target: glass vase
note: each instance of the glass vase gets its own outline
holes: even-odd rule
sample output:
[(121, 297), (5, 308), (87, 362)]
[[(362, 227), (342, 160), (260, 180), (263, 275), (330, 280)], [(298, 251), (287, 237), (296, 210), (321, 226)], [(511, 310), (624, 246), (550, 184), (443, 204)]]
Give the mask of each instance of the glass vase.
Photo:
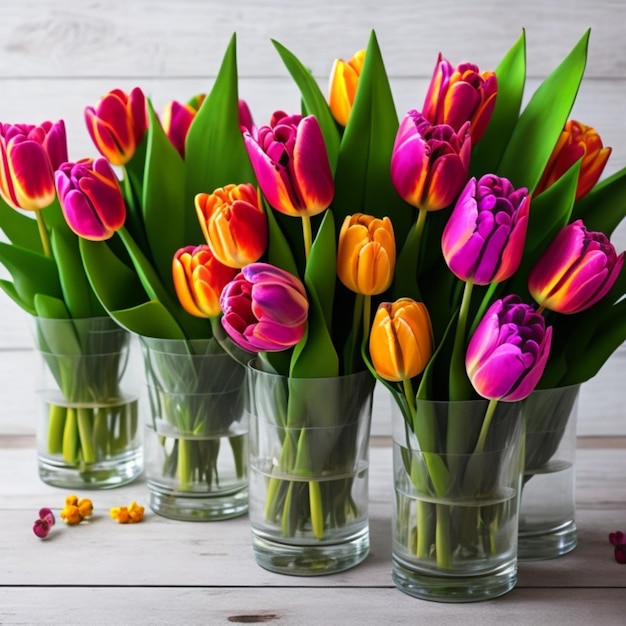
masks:
[(147, 421), (145, 435), (146, 475), (150, 496), (150, 508), (156, 513), (167, 518), (186, 521), (207, 521), (227, 519), (245, 514), (248, 507), (248, 476), (247, 465), (248, 427), (243, 405), (243, 386), (246, 369), (234, 360), (213, 340), (168, 340), (140, 336), (144, 360), (150, 416)]
[(248, 368), (248, 409), (250, 416), (250, 519), (254, 557), (261, 567), (277, 573), (305, 576), (329, 574), (353, 567), (365, 559), (369, 551), (368, 494), (368, 451), (374, 381), (369, 372), (337, 377), (297, 379), (261, 371), (253, 361)]
[(554, 558), (570, 552), (577, 546), (577, 532), (575, 520), (575, 462), (578, 402), (581, 384), (552, 389), (536, 390), (527, 398), (524, 407), (524, 415), (526, 431), (525, 466), (521, 498), (519, 524), (518, 555), (519, 560), (536, 560)]
[(31, 326), (39, 362), (35, 387), (38, 407), (37, 442), (39, 476), (46, 484), (69, 489), (101, 489), (117, 487), (133, 481), (143, 471), (143, 453), (141, 431), (138, 425), (138, 399), (127, 369), (131, 335), (108, 317), (73, 319), (56, 319), (33, 317)]
[(393, 403), (393, 460), (395, 497), (392, 520), (392, 577), (396, 586), (405, 593), (421, 599), (444, 602), (465, 602), (483, 600), (506, 594), (517, 582), (517, 534), (520, 490), (523, 465), (523, 425), (520, 403), (489, 402), (484, 399), (462, 402), (418, 401), (414, 415)]

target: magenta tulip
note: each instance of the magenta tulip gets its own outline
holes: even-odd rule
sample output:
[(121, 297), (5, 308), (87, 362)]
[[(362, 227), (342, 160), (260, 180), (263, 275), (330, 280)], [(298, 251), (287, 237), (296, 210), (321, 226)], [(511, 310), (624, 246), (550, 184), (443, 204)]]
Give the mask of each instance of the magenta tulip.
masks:
[(243, 136), (248, 153), (261, 190), (273, 208), (288, 215), (301, 217), (304, 215), (313, 216), (322, 212), (330, 205), (334, 194), (334, 183), (324, 140), (318, 121), (314, 116), (287, 115), (283, 112), (275, 112), (269, 126), (259, 127), (256, 138), (248, 129), (244, 131)]
[(589, 308), (606, 295), (616, 281), (624, 262), (624, 251), (619, 255), (604, 233), (587, 231), (581, 219), (562, 228), (529, 274), (528, 285), (530, 293), (541, 307), (560, 313), (568, 314), (577, 313)]
[(307, 323), (308, 301), (304, 286), (299, 279), (286, 271), (265, 263), (252, 263), (244, 268), (222, 291), (220, 302), (223, 313), (222, 322), (223, 327), (236, 344), (250, 352), (267, 351), (281, 351), (296, 345), (304, 335)]
[(54, 123), (47, 121), (38, 126), (23, 124), (0, 124), (0, 195), (12, 208), (34, 211), (42, 209), (50, 205), (55, 200), (54, 170), (68, 159), (66, 133), (63, 120)]
[(56, 188), (65, 218), (71, 230), (81, 237), (96, 241), (108, 239), (124, 225), (126, 214), (126, 209), (118, 180), (110, 164), (103, 158), (92, 159), (86, 158), (73, 163), (65, 163), (55, 173)]
[(240, 128), (244, 131), (248, 131), (252, 137), (256, 137), (257, 133), (257, 129), (254, 123), (252, 115), (248, 105), (246, 101), (242, 99), (238, 99), (238, 113)]
[(471, 141), (469, 135), (469, 122), (465, 123), (456, 133), (450, 125), (431, 125), (427, 119), (413, 109), (407, 113), (401, 122), (396, 136), (391, 159), (391, 180), (398, 194), (407, 202), (420, 210), (433, 211), (439, 210), (451, 205), (467, 180), (471, 149)]
[(183, 103), (173, 100), (167, 103), (164, 107), (160, 118), (161, 124), (165, 133), (182, 158), (185, 158), (185, 146), (187, 134), (190, 126), (198, 110), (205, 98), (205, 94), (199, 94), (187, 102)]
[(535, 388), (543, 374), (549, 354), (552, 335), (552, 327), (546, 327), (544, 318), (530, 305), (522, 303), (517, 295), (510, 295), (502, 299), (495, 301), (487, 311), (470, 340), (466, 354), (466, 368), (469, 379), (479, 395), (490, 400), (516, 401), (527, 397)]
[(530, 197), (526, 188), (515, 189), (507, 179), (489, 174), (478, 179), (470, 179), (457, 201), (443, 232), (442, 239), (443, 255), (452, 272), (460, 279), (482, 285), (505, 280), (514, 274), (521, 262), (527, 229), (530, 203)]
[(459, 64), (456, 68), (439, 53), (437, 62), (424, 103), (422, 114), (433, 124), (448, 124), (457, 132), (468, 120), (471, 124), (469, 129), (473, 146), (477, 143), (485, 132), (495, 107), (497, 92), (497, 78), (493, 71), (480, 72), (476, 65), (469, 63)]

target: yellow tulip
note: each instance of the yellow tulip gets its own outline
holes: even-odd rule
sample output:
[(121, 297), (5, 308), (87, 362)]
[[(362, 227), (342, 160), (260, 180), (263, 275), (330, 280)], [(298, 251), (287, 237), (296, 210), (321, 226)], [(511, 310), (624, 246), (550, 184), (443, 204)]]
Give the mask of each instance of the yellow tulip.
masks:
[(330, 76), (329, 99), (329, 106), (332, 114), (336, 121), (343, 126), (346, 126), (354, 101), (359, 79), (361, 73), (365, 55), (365, 50), (359, 50), (348, 62), (341, 59), (336, 59), (333, 65)]
[(348, 288), (356, 293), (368, 296), (379, 294), (388, 289), (392, 282), (396, 257), (395, 241), (392, 223), (388, 217), (378, 218), (368, 215), (358, 213), (346, 217), (340, 230), (337, 260), (337, 272), (340, 280)]
[(401, 298), (392, 303), (381, 303), (377, 310), (370, 333), (369, 348), (371, 360), (375, 370), (380, 377), (391, 382), (397, 382), (414, 377), (423, 372), (433, 353), (433, 335), (430, 317), (426, 306), (409, 298)]

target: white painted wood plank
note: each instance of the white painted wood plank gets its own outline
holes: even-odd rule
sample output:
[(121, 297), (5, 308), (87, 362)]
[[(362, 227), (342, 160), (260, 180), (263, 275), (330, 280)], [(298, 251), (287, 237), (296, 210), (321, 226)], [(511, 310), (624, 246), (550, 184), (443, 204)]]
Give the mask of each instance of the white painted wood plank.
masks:
[(359, 589), (309, 588), (270, 590), (266, 589), (221, 587), (217, 588), (188, 587), (170, 588), (96, 588), (87, 586), (79, 588), (0, 588), (0, 623), (7, 625), (42, 624), (49, 626), (67, 626), (69, 613), (80, 611), (80, 616), (94, 626), (106, 626), (117, 623), (148, 623), (153, 626), (208, 624), (214, 626), (249, 623), (264, 623), (288, 626), (310, 626), (314, 624), (378, 626), (382, 624), (435, 624), (439, 626), (502, 626), (533, 626), (543, 624), (567, 624), (571, 626), (588, 626), (593, 623), (614, 626), (623, 624), (624, 603), (624, 589), (515, 589), (499, 599), (475, 604), (440, 604), (415, 599), (394, 588)]

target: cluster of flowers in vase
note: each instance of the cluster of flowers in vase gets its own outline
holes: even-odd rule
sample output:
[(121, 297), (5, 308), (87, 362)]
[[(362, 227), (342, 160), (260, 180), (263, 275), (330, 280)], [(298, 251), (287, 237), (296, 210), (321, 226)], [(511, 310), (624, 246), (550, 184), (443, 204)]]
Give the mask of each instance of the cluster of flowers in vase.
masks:
[[(84, 289), (118, 324), (139, 335), (188, 341), (206, 340), (244, 361), (257, 354), (254, 367), (292, 379), (340, 377), (367, 370), (389, 389), (415, 435), (419, 433), (416, 400), (462, 401), (483, 398), (489, 401), (485, 419), (476, 433), (448, 432), (446, 453), (472, 454), (483, 449), (496, 403), (521, 401), (537, 387), (549, 388), (588, 381), (626, 337), (624, 253), (618, 254), (609, 238), (626, 213), (624, 202), (625, 169), (599, 182), (610, 152), (593, 128), (569, 118), (586, 64), (589, 31), (521, 109), (525, 78), (526, 41), (524, 33), (493, 71), (482, 71), (470, 62), (454, 66), (440, 54), (423, 106), (399, 118), (375, 33), (351, 61), (335, 61), (328, 98), (303, 64), (278, 42), (273, 43), (301, 92), (304, 115), (277, 110), (266, 125), (257, 127), (237, 91), (235, 37), (231, 40), (211, 92), (184, 103), (170, 103), (160, 118), (138, 87), (128, 94), (116, 89), (86, 111), (87, 127), (102, 157), (69, 162), (56, 142), (64, 135), (63, 124), (1, 128), (0, 194), (11, 207), (34, 210), (41, 233), (51, 231), (60, 294), (50, 294), (33, 277), (35, 265), (51, 248), (38, 244), (26, 269), (3, 249), (0, 258), (16, 280), (1, 286), (19, 304), (35, 314), (53, 316), (50, 301), (84, 304), (84, 295), (69, 299), (75, 283), (59, 254), (79, 254)], [(331, 491), (322, 495), (314, 479), (298, 503), (287, 481), (267, 495), (278, 522), (290, 519), (289, 508), (303, 512), (299, 523), (323, 538), (325, 526), (350, 513), (350, 499)], [(285, 438), (279, 469), (283, 476), (332, 462), (334, 449), (311, 449), (296, 401), (287, 403), (285, 425), (297, 434)], [(16, 249), (25, 240), (14, 223), (4, 229)], [(29, 168), (19, 167), (22, 150), (29, 155)], [(438, 477), (439, 493), (449, 487)], [(340, 452), (350, 457), (350, 443)], [(112, 166), (122, 169), (121, 182)]]

